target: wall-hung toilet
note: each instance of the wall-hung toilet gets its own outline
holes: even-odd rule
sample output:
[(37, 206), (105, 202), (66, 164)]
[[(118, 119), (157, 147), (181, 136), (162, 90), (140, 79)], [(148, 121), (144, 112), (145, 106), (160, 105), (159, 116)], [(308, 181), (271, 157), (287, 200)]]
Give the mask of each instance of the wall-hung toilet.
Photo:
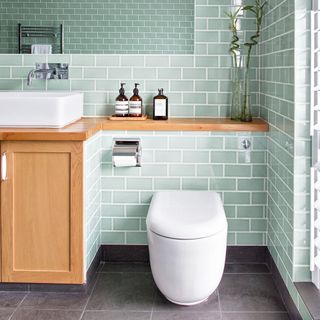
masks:
[(225, 262), (227, 239), (227, 221), (220, 196), (216, 192), (202, 191), (173, 191), (171, 192), (158, 192), (153, 195), (147, 218), (147, 230), (151, 269), (156, 284), (165, 297), (173, 303), (184, 305), (193, 305), (205, 301), (215, 290), (219, 284), (222, 277)]

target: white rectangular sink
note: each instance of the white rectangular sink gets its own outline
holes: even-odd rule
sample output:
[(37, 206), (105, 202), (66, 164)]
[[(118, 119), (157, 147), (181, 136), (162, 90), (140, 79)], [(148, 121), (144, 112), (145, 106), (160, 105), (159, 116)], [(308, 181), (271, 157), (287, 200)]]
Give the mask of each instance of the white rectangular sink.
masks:
[(0, 127), (16, 127), (39, 128), (61, 128), (79, 119), (83, 116), (83, 93), (73, 92), (34, 92), (12, 91), (2, 91), (0, 94)]

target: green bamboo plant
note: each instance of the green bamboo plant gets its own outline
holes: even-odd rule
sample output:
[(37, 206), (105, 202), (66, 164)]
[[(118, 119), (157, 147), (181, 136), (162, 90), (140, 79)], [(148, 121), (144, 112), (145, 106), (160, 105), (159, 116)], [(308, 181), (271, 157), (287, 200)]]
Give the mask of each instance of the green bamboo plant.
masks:
[(254, 34), (250, 38), (250, 40), (244, 43), (244, 46), (247, 47), (247, 53), (245, 63), (246, 70), (245, 71), (245, 75), (242, 111), (241, 120), (247, 122), (252, 121), (252, 118), (250, 110), (249, 80), (249, 70), (251, 59), (252, 50), (254, 46), (258, 44), (258, 39), (261, 33), (261, 27), (264, 15), (264, 8), (266, 4), (266, 1), (256, 0), (254, 5), (242, 5), (237, 8), (234, 12), (230, 12), (226, 13), (230, 20), (230, 29), (232, 33), (232, 37), (229, 50), (232, 56), (233, 62), (233, 66), (239, 68), (241, 65), (241, 49), (240, 40), (238, 34), (238, 21), (239, 17), (242, 12), (252, 12), (255, 19), (256, 29)]

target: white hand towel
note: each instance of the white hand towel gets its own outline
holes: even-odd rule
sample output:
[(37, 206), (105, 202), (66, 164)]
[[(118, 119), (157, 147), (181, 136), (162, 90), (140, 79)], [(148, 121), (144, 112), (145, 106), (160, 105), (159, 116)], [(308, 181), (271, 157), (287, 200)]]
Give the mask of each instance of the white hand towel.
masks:
[(52, 45), (37, 44), (33, 44), (32, 46), (31, 44), (31, 53), (34, 54), (52, 54)]

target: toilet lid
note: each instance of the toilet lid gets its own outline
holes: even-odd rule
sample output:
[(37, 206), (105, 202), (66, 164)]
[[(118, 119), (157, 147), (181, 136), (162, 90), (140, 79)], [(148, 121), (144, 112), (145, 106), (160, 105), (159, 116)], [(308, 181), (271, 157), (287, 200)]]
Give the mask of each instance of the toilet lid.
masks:
[(207, 191), (174, 191), (172, 192), (156, 192), (153, 196), (148, 213), (147, 220), (147, 226), (148, 230), (165, 237), (177, 239), (197, 239), (211, 236), (223, 230), (227, 230), (227, 221), (221, 199), (218, 193)]

